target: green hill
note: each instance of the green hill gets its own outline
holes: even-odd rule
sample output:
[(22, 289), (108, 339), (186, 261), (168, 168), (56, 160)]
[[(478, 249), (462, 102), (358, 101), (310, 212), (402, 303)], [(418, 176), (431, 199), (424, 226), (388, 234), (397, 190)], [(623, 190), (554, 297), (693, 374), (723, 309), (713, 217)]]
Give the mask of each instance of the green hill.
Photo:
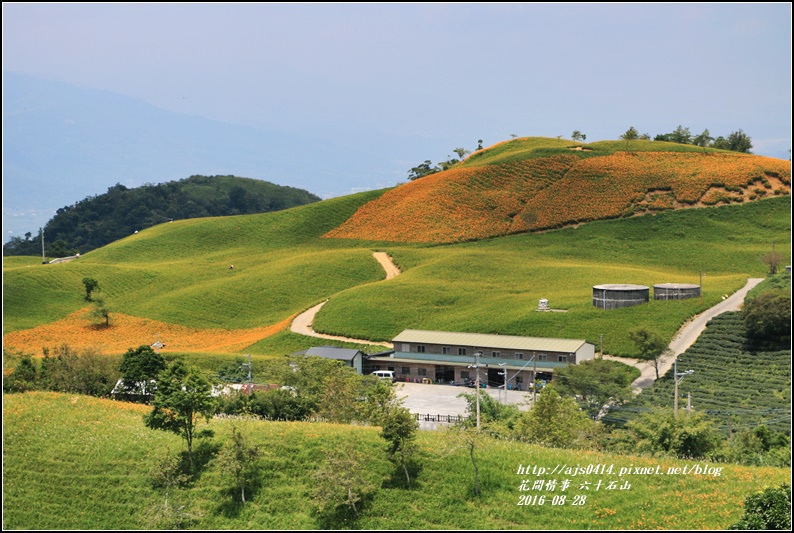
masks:
[[(214, 216), (223, 216), (277, 211), (318, 201), (320, 198), (304, 190), (254, 179), (231, 176), (203, 176), (196, 175), (185, 179), (130, 189), (120, 184), (110, 187), (107, 193), (87, 198), (73, 205), (61, 208), (44, 227), (46, 244), (45, 253), (49, 259), (90, 251), (146, 228), (174, 220)], [(41, 240), (39, 236), (16, 237), (3, 246), (4, 255), (41, 255)]]
[[(637, 529), (724, 529), (741, 518), (743, 498), (755, 491), (790, 479), (790, 469), (718, 465), (679, 460), (606, 455), (596, 452), (548, 449), (520, 443), (486, 439), (476, 450), (481, 496), (473, 496), (473, 470), (468, 448), (459, 446), (443, 432), (420, 432), (418, 441), (421, 469), (412, 488), (406, 489), (390, 479), (394, 468), (385, 458), (385, 445), (377, 428), (314, 423), (287, 423), (213, 419), (207, 427), (215, 432), (215, 438), (196, 445), (201, 471), (192, 482), (169, 493), (169, 504), (191, 518), (185, 524), (194, 529), (495, 529)], [(4, 396), (4, 424), (3, 529), (150, 529), (166, 495), (152, 485), (151, 469), (164, 454), (177, 455), (183, 447), (178, 436), (145, 428), (141, 418), (147, 407), (75, 395), (36, 392)], [(312, 503), (313, 473), (320, 468), (329, 450), (350, 441), (368, 457), (361, 474), (373, 487), (365, 493), (359, 518), (347, 513), (317, 514)], [(232, 491), (222, 479), (216, 465), (205, 462), (229, 436), (234, 425), (264, 450), (261, 475), (245, 506), (232, 502)], [(550, 474), (553, 469), (604, 464), (613, 474)], [(518, 475), (520, 465), (547, 468), (545, 475)], [(669, 469), (700, 466), (704, 474), (675, 474)], [(545, 489), (531, 488), (540, 480)], [(655, 473), (637, 474), (636, 468)]]

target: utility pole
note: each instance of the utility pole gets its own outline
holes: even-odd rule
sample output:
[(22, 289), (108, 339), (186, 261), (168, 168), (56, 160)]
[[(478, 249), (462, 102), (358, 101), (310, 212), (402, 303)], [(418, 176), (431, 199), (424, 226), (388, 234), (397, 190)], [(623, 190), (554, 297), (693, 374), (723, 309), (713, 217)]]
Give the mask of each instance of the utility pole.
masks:
[(536, 366), (537, 356), (533, 354), (533, 408), (534, 406), (536, 401), (537, 395), (537, 371)]
[(688, 370), (683, 372), (679, 374), (677, 371), (677, 359), (674, 363), (674, 416), (677, 417), (678, 411), (678, 386), (680, 382), (688, 375), (689, 375), (695, 372), (692, 370)]
[(603, 359), (603, 334), (601, 334), (600, 337), (600, 358)]
[(691, 392), (688, 392), (687, 395), (687, 405), (686, 412), (687, 410), (687, 415), (690, 413), (691, 409)]
[(251, 354), (247, 354), (248, 359), (248, 363), (244, 363), (240, 366), (245, 367), (247, 367), (248, 371), (247, 379), (248, 383), (252, 383), (252, 369)]
[(499, 372), (499, 375), (504, 376), (504, 384), (505, 402), (507, 405), (507, 401), (508, 379), (508, 372), (506, 367), (507, 363), (500, 363), (499, 366), (503, 368), (503, 372)]
[(43, 228), (40, 228), (41, 241), (42, 253), (42, 264), (46, 264), (45, 256), (44, 237), (44, 232)]

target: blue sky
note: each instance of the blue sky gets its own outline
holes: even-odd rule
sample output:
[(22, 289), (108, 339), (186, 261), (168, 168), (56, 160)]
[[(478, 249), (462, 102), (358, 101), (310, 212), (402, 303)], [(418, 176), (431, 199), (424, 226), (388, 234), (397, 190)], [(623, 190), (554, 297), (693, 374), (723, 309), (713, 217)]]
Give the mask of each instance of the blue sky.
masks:
[[(3, 70), (131, 96), (168, 110), (243, 125), (297, 133), (351, 147), (395, 143), (392, 161), (383, 161), (395, 183), (405, 180), (408, 169), (426, 159), (441, 161), (457, 147), (472, 149), (481, 138), (485, 146), (516, 136), (568, 136), (576, 129), (586, 134), (588, 141), (617, 138), (630, 126), (653, 137), (684, 124), (694, 135), (708, 128), (714, 137), (741, 129), (752, 138), (754, 153), (789, 159), (791, 144), (791, 3), (670, 4), (434, 4), (3, 4)], [(366, 189), (366, 174), (348, 186)]]

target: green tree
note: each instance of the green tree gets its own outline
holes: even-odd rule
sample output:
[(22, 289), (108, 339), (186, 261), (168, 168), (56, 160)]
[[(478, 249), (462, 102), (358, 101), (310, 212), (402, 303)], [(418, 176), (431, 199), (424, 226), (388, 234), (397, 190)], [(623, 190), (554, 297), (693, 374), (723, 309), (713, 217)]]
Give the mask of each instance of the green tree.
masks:
[(365, 477), (367, 460), (362, 451), (350, 441), (345, 441), (340, 445), (336, 445), (328, 451), (323, 465), (312, 474), (313, 486), (312, 498), (318, 513), (335, 512), (339, 506), (346, 506), (358, 517), (360, 504), (365, 494), (374, 489), (374, 485)]
[(538, 397), (536, 403), (530, 411), (522, 414), (516, 424), (516, 433), (519, 439), (525, 442), (534, 443), (549, 447), (566, 448), (590, 447), (595, 441), (598, 430), (594, 421), (587, 418), (572, 398), (562, 398), (552, 384), (544, 388)]
[[(477, 150), (482, 150), (483, 148), (483, 140), (479, 138), (478, 143)], [(29, 238), (29, 234), (26, 234), (26, 238), (30, 239)]]
[(465, 156), (471, 153), (471, 151), (463, 148), (456, 148), (452, 151), (456, 153), (461, 161), (465, 158)]
[(627, 423), (626, 428), (631, 438), (631, 449), (641, 453), (670, 455), (680, 458), (699, 458), (706, 457), (720, 446), (721, 439), (712, 422), (702, 412), (690, 412), (683, 416), (676, 417), (671, 409), (660, 409), (644, 413), (638, 418)]
[(473, 491), (475, 496), (480, 496), (479, 469), (477, 452), (483, 448), (488, 438), (485, 433), (479, 430), (475, 427), (464, 424), (459, 424), (449, 429), (449, 443), (452, 452), (461, 448), (465, 449), (469, 456), (473, 470)]
[(752, 143), (750, 137), (742, 131), (742, 129), (729, 134), (727, 141), (729, 149), (733, 151), (745, 153), (749, 153), (752, 148)]
[(149, 477), (154, 488), (163, 492), (164, 502), (162, 506), (158, 505), (152, 510), (152, 526), (156, 528), (175, 529), (181, 529), (186, 524), (182, 523), (186, 517), (183, 506), (174, 505), (172, 501), (169, 506), (169, 499), (179, 487), (189, 482), (189, 477), (182, 472), (179, 459), (168, 450), (165, 454), (158, 458), (149, 470)]
[(93, 306), (90, 315), (93, 319), (100, 322), (104, 321), (104, 326), (109, 328), (110, 315), (112, 311), (105, 298), (106, 297), (100, 295), (92, 297), (92, 304)]
[(706, 149), (714, 139), (710, 134), (709, 130), (706, 129), (699, 135), (693, 138), (693, 144), (703, 147), (705, 153)]
[(747, 497), (744, 504), (744, 514), (738, 522), (730, 526), (728, 530), (791, 530), (791, 483), (783, 483), (778, 487), (768, 487)]
[[(23, 392), (36, 389), (37, 371), (36, 366), (30, 356), (22, 356), (13, 368), (11, 374), (6, 376), (4, 371), (3, 388), (3, 392)], [(6, 357), (3, 358), (5, 363)]]
[(692, 144), (692, 135), (688, 127), (684, 127), (680, 125), (672, 132), (670, 137), (670, 141), (681, 144)]
[(144, 416), (144, 422), (148, 428), (170, 431), (179, 435), (186, 441), (191, 472), (193, 469), (193, 443), (198, 423), (203, 417), (207, 423), (215, 411), (215, 402), (211, 394), (211, 385), (208, 380), (201, 376), (197, 369), (188, 367), (181, 361), (176, 361), (158, 376), (158, 386), (154, 396), (152, 412)]
[(93, 278), (89, 277), (84, 277), (82, 281), (84, 285), (86, 294), (85, 299), (87, 301), (92, 301), (92, 292), (99, 289), (99, 284), (97, 280)]
[(47, 352), (41, 362), (40, 381), (43, 388), (55, 391), (104, 397), (109, 395), (117, 381), (119, 376), (118, 368), (119, 362), (117, 357), (105, 355), (93, 348), (84, 349), (80, 352), (74, 350), (66, 344), (62, 344), (53, 350), (53, 357)]
[(582, 133), (578, 130), (574, 130), (571, 136), (572, 140), (576, 142), (580, 142), (582, 139)]
[[(166, 369), (167, 365), (163, 356), (157, 353), (149, 346), (142, 345), (137, 348), (129, 348), (123, 356), (119, 370), (122, 375), (122, 388), (128, 393), (139, 393), (154, 392), (147, 389), (151, 381), (155, 381), (160, 373)], [(141, 384), (145, 385), (141, 391)]]
[(783, 290), (771, 290), (763, 293), (745, 302), (743, 309), (743, 318), (747, 333), (753, 339), (763, 341), (783, 341), (791, 338), (791, 299), (790, 292)]
[(621, 135), (621, 139), (626, 140), (626, 151), (630, 153), (629, 146), (629, 142), (638, 139), (639, 134), (636, 129), (632, 125), (625, 133)]
[(415, 418), (406, 408), (399, 406), (393, 406), (386, 415), (382, 425), (381, 437), (388, 442), (387, 454), (389, 459), (402, 470), (406, 478), (406, 484), (410, 486), (411, 480), (408, 468), (416, 454), (418, 450), (415, 442), (418, 423)]
[(235, 491), (239, 491), (242, 504), (246, 504), (246, 489), (255, 486), (261, 469), (261, 459), (262, 453), (258, 446), (249, 444), (249, 440), (238, 428), (233, 426), (231, 438), (227, 440), (217, 456), (213, 461), (223, 477), (231, 481), (234, 487)]
[(554, 381), (555, 387), (562, 396), (568, 395), (573, 396), (589, 417), (596, 418), (605, 405), (621, 405), (633, 398), (631, 383), (636, 372), (633, 368), (619, 362), (600, 359), (593, 359), (574, 365), (570, 365), (560, 368), (555, 371)]
[(408, 172), (408, 179), (412, 181), (428, 175), (433, 174), (439, 171), (438, 167), (433, 167), (431, 160), (425, 160), (424, 162), (412, 168)]
[(662, 337), (646, 328), (638, 328), (629, 332), (629, 338), (635, 345), (639, 352), (639, 359), (653, 362), (657, 381), (659, 378), (659, 367), (668, 351), (667, 344)]

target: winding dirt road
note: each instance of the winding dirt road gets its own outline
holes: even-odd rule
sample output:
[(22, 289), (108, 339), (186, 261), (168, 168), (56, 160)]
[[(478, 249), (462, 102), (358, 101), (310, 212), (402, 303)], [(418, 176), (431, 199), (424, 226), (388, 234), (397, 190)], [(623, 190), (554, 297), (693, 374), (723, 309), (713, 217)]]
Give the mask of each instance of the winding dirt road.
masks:
[[(307, 336), (360, 344), (383, 346), (391, 349), (393, 344), (384, 342), (375, 342), (339, 336), (323, 334), (313, 331), (312, 326), (315, 316), (328, 300), (318, 304), (297, 316), (293, 321), (290, 328), (292, 332)], [(386, 281), (400, 274), (400, 270), (393, 262), (386, 252), (374, 252), (373, 256), (382, 266), (386, 274)]]

